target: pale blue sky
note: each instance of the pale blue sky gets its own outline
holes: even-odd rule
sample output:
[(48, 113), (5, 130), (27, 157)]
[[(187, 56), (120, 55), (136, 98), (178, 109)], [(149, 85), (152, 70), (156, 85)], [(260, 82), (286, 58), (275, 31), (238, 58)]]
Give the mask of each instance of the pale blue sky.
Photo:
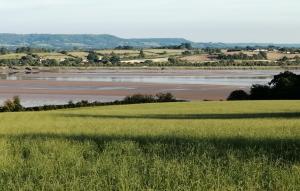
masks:
[(266, 42), (289, 43), (300, 43), (300, 0), (71, 0), (70, 0), (0, 0), (0, 16), (1, 20), (0, 33), (68, 33), (111, 34), (127, 38), (154, 37), (181, 37), (200, 42)]

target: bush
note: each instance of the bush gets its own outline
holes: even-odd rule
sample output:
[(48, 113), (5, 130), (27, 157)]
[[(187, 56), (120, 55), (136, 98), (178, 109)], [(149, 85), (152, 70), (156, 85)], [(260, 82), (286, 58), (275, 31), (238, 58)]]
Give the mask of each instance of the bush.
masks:
[(18, 96), (14, 96), (12, 100), (9, 99), (5, 101), (3, 106), (2, 109), (5, 112), (16, 112), (23, 111), (23, 107), (20, 102), (20, 98)]
[(152, 103), (156, 102), (156, 101), (155, 97), (151, 95), (136, 94), (134, 95), (125, 97), (123, 101), (124, 103), (129, 104), (144, 103)]
[(157, 102), (172, 102), (176, 101), (176, 99), (173, 94), (169, 93), (160, 93), (156, 95), (157, 98)]
[(232, 92), (227, 99), (227, 100), (231, 101), (236, 100), (247, 100), (249, 99), (249, 95), (243, 90), (236, 90)]

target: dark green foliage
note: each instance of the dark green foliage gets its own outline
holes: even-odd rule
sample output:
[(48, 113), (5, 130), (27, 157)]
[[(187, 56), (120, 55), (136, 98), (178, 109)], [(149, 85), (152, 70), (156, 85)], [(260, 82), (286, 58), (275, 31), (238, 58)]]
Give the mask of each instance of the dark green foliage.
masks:
[(146, 65), (153, 65), (155, 63), (151, 60), (147, 60), (143, 63)]
[(176, 101), (176, 99), (173, 94), (172, 94), (168, 92), (169, 93), (160, 93), (156, 94), (157, 102), (172, 102)]
[(124, 102), (129, 104), (144, 103), (152, 103), (156, 102), (156, 100), (154, 96), (152, 95), (134, 94), (136, 95), (128, 96), (124, 99)]
[(279, 61), (285, 62), (289, 60), (289, 58), (285, 56), (284, 57), (278, 60)]
[(14, 96), (12, 100), (9, 99), (5, 101), (3, 106), (0, 110), (6, 112), (16, 112), (23, 111), (23, 106), (21, 105), (20, 98), (18, 96)]
[(145, 58), (145, 55), (143, 50), (140, 50), (139, 57), (141, 58)]
[(110, 62), (114, 65), (120, 63), (121, 59), (117, 54), (113, 53), (112, 53), (109, 59)]
[(93, 63), (94, 62), (98, 62), (99, 61), (99, 57), (97, 53), (93, 51), (90, 51), (87, 57), (87, 59), (90, 60), (88, 61)]
[(66, 58), (64, 61), (60, 62), (60, 65), (65, 66), (76, 66), (81, 65), (79, 64), (83, 61), (82, 60), (81, 58)]
[(68, 52), (64, 50), (59, 52), (62, 54), (67, 55), (68, 55)]
[(227, 100), (231, 101), (236, 100), (245, 100), (249, 99), (249, 95), (243, 90), (236, 90), (232, 92), (227, 99)]
[(117, 50), (133, 50), (136, 49), (132, 46), (118, 46), (114, 49)]
[(260, 51), (258, 55), (259, 59), (260, 57), (267, 60), (268, 59), (267, 54), (266, 52)]
[(274, 77), (273, 79), (269, 84), (272, 90), (272, 97), (275, 99), (300, 99), (300, 76), (288, 71), (285, 72), (275, 76)]
[(178, 59), (175, 57), (170, 57), (169, 59), (168, 57), (168, 62), (171, 64), (175, 65), (179, 63), (180, 63), (179, 59)]
[(35, 53), (48, 52), (52, 52), (53, 50), (43, 48), (39, 48), (25, 47), (20, 47), (18, 48), (17, 48), (15, 52), (18, 53), (28, 53), (26, 54)]
[(11, 101), (10, 99), (6, 101), (5, 102), (3, 107), (0, 107), (0, 112), (9, 112), (30, 111), (43, 111), (72, 108), (87, 107), (97, 106), (114, 105), (133, 104), (148, 103), (172, 102), (178, 102), (182, 100), (176, 100), (176, 98), (170, 93), (160, 93), (155, 96), (151, 95), (135, 94), (134, 95), (125, 97), (122, 101), (118, 101), (102, 103), (97, 101), (93, 102), (88, 102), (87, 100), (83, 100), (79, 102), (75, 103), (73, 101), (69, 101), (68, 104), (64, 105), (48, 105), (32, 107), (25, 108), (21, 105), (20, 100), (18, 96), (15, 96)]
[(7, 48), (1, 47), (0, 50), (0, 55), (4, 55), (9, 53), (9, 50)]
[(259, 54), (255, 54), (251, 56), (248, 55), (240, 52), (241, 53), (229, 55), (226, 55), (222, 53), (217, 55), (217, 59), (222, 60), (266, 60), (267, 58), (267, 54), (264, 52), (259, 52)]
[[(262, 85), (256, 84), (252, 86), (250, 92), (249, 99), (256, 100), (295, 100), (300, 99), (300, 75), (298, 75), (288, 71), (284, 72), (274, 76), (273, 80), (267, 85)], [(238, 100), (244, 100), (243, 93), (242, 93), (238, 91), (233, 91), (235, 92), (232, 92), (228, 99), (233, 95), (237, 96), (235, 95), (241, 94), (241, 99)]]
[(183, 54), (181, 55), (188, 56), (193, 54), (189, 51), (185, 51), (181, 53)]
[(38, 66), (40, 61), (38, 60), (40, 59), (38, 55), (34, 54), (27, 54), (27, 55), (22, 57), (20, 60), (21, 65), (37, 66)]
[(47, 60), (43, 60), (42, 63), (43, 66), (50, 66), (48, 67), (55, 66), (59, 66), (60, 65), (58, 61), (54, 59), (45, 59)]
[(250, 92), (250, 98), (254, 100), (265, 100), (270, 99), (271, 93), (271, 88), (267, 85), (260, 85), (256, 84), (252, 86)]
[(157, 47), (160, 49), (185, 49), (192, 50), (193, 48), (191, 43), (189, 42), (184, 42), (186, 43), (182, 43), (179, 45), (172, 45)]
[(203, 48), (202, 51), (209, 54), (217, 54), (221, 53), (221, 49), (217, 48), (212, 48), (206, 47), (208, 48)]

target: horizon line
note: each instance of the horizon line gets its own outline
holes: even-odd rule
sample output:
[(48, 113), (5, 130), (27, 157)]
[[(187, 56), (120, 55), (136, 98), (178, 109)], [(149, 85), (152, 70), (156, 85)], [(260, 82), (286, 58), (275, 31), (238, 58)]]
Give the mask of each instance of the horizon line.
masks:
[(183, 37), (135, 37), (125, 38), (118, 35), (111, 34), (105, 33), (21, 33), (7, 32), (1, 33), (0, 31), (0, 35), (4, 34), (15, 35), (71, 35), (96, 35), (94, 36), (101, 35), (105, 35), (112, 36), (118, 38), (131, 40), (129, 39), (183, 39), (189, 41), (193, 43), (214, 43), (233, 44), (266, 44), (270, 45), (274, 44), (274, 45), (278, 44), (283, 45), (300, 45), (300, 42), (257, 42), (249, 42), (243, 41), (245, 42), (240, 41), (240, 42), (212, 41), (197, 41), (191, 40), (187, 38)]

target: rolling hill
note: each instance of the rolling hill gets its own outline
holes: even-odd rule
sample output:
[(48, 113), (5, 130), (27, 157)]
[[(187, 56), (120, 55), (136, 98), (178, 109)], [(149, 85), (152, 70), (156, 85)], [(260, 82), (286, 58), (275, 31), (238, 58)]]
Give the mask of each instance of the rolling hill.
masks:
[(67, 34), (22, 34), (0, 33), (0, 47), (6, 47), (12, 49), (19, 47), (29, 46), (33, 47), (55, 49), (72, 49), (76, 48), (83, 49), (103, 49), (114, 48), (120, 46), (130, 46), (140, 48), (157, 47), (166, 46), (170, 46), (179, 45), (183, 43), (191, 43), (193, 47), (198, 48), (227, 48), (252, 46), (266, 47), (271, 45), (281, 47), (296, 47), (300, 48), (300, 44), (283, 44), (261, 43), (203, 43), (193, 42), (189, 40), (182, 38), (137, 38), (127, 39), (107, 34)]

